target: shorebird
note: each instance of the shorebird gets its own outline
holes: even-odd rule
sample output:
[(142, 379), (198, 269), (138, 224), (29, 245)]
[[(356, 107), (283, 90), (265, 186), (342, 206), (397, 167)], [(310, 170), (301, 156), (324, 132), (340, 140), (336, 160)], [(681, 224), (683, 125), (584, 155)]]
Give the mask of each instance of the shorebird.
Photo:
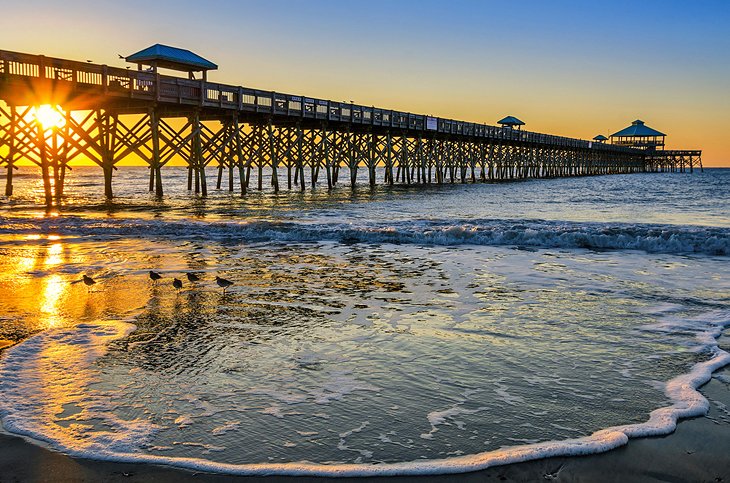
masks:
[(173, 287), (179, 292), (180, 288), (181, 290), (183, 286), (183, 282), (177, 278), (174, 278), (173, 281)]
[(150, 271), (149, 274), (149, 278), (155, 283), (160, 279), (162, 278), (162, 275), (154, 271)]
[(189, 271), (186, 275), (187, 279), (192, 283), (198, 282), (200, 280), (199, 276), (194, 273), (190, 272)]
[(217, 285), (223, 289), (223, 293), (225, 294), (226, 288), (230, 287), (234, 283), (232, 281), (216, 276), (216, 281)]
[(97, 283), (96, 282), (94, 279), (84, 274), (83, 277), (83, 282), (89, 289), (87, 290), (91, 291), (91, 286), (92, 286)]

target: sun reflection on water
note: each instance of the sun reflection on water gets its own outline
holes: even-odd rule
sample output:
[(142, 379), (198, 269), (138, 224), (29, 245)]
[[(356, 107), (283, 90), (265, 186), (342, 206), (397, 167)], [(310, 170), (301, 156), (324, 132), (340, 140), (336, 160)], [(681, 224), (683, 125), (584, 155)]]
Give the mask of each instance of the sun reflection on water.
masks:
[[(71, 242), (60, 234), (34, 233), (0, 239), (0, 293), (6, 294), (0, 300), (0, 339), (12, 342), (18, 342), (41, 331), (69, 327), (82, 322), (94, 322), (121, 315), (125, 317), (147, 303), (149, 286), (146, 273), (141, 270), (147, 266), (146, 254), (138, 252), (137, 243), (115, 245), (115, 250), (106, 251), (99, 244)], [(98, 283), (90, 289), (82, 283), (82, 274), (94, 277)], [(99, 255), (100, 251), (104, 253), (103, 260)], [(119, 270), (127, 273), (120, 276)]]
[(63, 245), (60, 243), (54, 243), (47, 248), (47, 252), (46, 257), (44, 261), (44, 265), (49, 266), (55, 266), (60, 265), (63, 261), (62, 257), (63, 249)]
[(59, 303), (66, 290), (67, 284), (60, 275), (54, 274), (45, 278), (40, 309), (44, 320), (48, 328), (55, 328), (63, 324), (63, 318), (60, 312)]

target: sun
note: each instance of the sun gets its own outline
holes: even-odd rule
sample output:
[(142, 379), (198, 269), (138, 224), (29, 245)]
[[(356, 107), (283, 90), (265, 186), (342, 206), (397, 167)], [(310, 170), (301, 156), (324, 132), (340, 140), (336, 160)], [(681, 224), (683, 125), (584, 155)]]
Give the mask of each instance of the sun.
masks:
[(66, 122), (65, 116), (60, 110), (55, 108), (50, 105), (41, 105), (34, 110), (35, 119), (40, 123), (44, 130), (47, 130), (55, 128), (60, 128), (64, 126)]

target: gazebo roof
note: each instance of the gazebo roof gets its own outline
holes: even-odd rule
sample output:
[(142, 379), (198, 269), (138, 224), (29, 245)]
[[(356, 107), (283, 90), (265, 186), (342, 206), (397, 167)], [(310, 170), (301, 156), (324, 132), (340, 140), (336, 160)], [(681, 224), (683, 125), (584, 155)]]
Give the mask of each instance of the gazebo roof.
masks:
[(643, 121), (639, 120), (635, 120), (632, 125), (621, 130), (611, 135), (611, 137), (636, 137), (659, 136), (665, 136), (665, 134), (660, 132), (645, 125)]
[(159, 67), (175, 70), (189, 72), (215, 70), (219, 67), (211, 62), (188, 50), (168, 46), (160, 44), (156, 44), (129, 56), (125, 58), (126, 62), (148, 65), (155, 65)]
[(508, 116), (498, 121), (498, 124), (502, 125), (517, 126), (525, 125), (526, 124), (522, 121), (513, 116)]
[(598, 141), (605, 141), (609, 139), (605, 136), (601, 134), (599, 134), (593, 138), (593, 140)]

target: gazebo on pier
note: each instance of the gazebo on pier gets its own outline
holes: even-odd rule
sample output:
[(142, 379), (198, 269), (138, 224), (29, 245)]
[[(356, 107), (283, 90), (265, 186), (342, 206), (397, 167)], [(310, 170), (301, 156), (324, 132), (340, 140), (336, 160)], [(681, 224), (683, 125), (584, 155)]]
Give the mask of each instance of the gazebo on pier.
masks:
[(606, 142), (608, 139), (607, 137), (601, 134), (599, 134), (593, 138), (593, 141), (595, 141), (602, 144)]
[(503, 128), (507, 128), (520, 130), (521, 126), (525, 125), (525, 123), (517, 118), (513, 116), (508, 116), (498, 121), (498, 124)]
[(156, 73), (158, 68), (162, 68), (185, 72), (188, 72), (189, 79), (195, 79), (194, 72), (202, 72), (202, 81), (207, 81), (207, 71), (219, 69), (217, 65), (188, 50), (168, 46), (160, 44), (156, 44), (124, 58), (126, 62), (138, 64), (138, 70), (142, 70), (142, 66), (145, 65), (152, 68), (152, 72)]
[(663, 150), (665, 145), (665, 134), (647, 126), (640, 120), (634, 120), (631, 125), (615, 133), (610, 136), (612, 144), (630, 147), (650, 151)]

